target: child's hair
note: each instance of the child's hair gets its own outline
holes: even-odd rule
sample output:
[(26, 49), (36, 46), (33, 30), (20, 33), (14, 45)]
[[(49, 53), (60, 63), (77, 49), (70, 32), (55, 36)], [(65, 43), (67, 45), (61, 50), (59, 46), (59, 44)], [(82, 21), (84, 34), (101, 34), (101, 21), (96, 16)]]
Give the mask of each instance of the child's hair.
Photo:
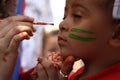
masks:
[(0, 0), (0, 18), (5, 18), (9, 16), (9, 15), (6, 10), (5, 8), (8, 4), (9, 0)]
[[(116, 0), (95, 0), (95, 3), (98, 3), (96, 5), (99, 9), (104, 11), (108, 13), (108, 15), (110, 15), (112, 19), (112, 24), (115, 25), (119, 23), (120, 23), (120, 19), (115, 19), (113, 16), (113, 8), (117, 6), (120, 6), (118, 5), (114, 5), (115, 1)], [(118, 3), (119, 3), (119, 2), (118, 1)]]
[(114, 5), (115, 0), (96, 0), (94, 1), (98, 3), (95, 5), (99, 5), (97, 6), (99, 7), (103, 10), (112, 10)]

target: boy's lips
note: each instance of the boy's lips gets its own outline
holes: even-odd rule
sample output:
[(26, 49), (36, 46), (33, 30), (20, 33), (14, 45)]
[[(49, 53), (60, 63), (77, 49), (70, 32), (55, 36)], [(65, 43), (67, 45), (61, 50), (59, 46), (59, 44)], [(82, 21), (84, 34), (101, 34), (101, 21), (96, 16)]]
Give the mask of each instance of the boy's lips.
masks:
[(64, 37), (60, 36), (58, 36), (58, 41), (65, 41), (66, 42), (67, 41)]
[(67, 41), (67, 39), (61, 36), (58, 36), (58, 42), (59, 46), (65, 45), (65, 44)]

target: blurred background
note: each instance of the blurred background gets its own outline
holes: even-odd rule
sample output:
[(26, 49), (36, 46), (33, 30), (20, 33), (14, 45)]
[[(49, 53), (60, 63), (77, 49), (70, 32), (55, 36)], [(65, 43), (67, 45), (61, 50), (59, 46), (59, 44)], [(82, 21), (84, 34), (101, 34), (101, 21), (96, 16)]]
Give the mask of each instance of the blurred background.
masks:
[(37, 61), (36, 59), (41, 55), (42, 47), (43, 32), (44, 28), (46, 32), (48, 32), (55, 29), (58, 29), (60, 21), (62, 20), (63, 16), (65, 1), (66, 0), (25, 0), (26, 2), (26, 6), (24, 11), (24, 15), (25, 15), (29, 16), (34, 17), (35, 21), (53, 22), (56, 25), (52, 26), (48, 25), (47, 26), (41, 25), (36, 25), (38, 26), (35, 25), (36, 30), (37, 30), (33, 37), (29, 40), (24, 40), (22, 44), (23, 47), (21, 48), (23, 48), (21, 60), (21, 65), (23, 69), (23, 71), (27, 71), (28, 70), (36, 65)]

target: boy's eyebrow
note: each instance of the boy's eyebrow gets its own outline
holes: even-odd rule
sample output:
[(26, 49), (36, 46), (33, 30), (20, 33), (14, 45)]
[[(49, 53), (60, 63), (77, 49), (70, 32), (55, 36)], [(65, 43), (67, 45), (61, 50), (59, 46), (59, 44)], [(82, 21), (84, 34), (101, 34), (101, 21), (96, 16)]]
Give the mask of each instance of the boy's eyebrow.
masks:
[(72, 8), (76, 7), (80, 7), (84, 8), (84, 9), (89, 11), (89, 9), (81, 4), (79, 3), (74, 3), (73, 5), (72, 3)]

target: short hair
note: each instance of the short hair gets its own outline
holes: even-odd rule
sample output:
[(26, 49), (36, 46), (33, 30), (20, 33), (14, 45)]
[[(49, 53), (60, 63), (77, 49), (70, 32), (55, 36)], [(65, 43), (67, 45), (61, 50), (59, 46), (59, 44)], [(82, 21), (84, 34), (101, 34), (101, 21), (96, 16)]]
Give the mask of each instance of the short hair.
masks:
[(0, 4), (3, 3), (1, 4), (5, 4), (10, 0), (0, 0)]
[(111, 14), (112, 22), (110, 22), (114, 25), (119, 24), (120, 23), (120, 19), (117, 19), (113, 18), (113, 10), (114, 6), (117, 6), (113, 4), (115, 3), (115, 0), (94, 0), (96, 4), (96, 8), (97, 7), (101, 10), (108, 13), (110, 16)]
[(97, 6), (101, 9), (106, 11), (107, 10), (112, 10), (114, 5), (115, 0), (94, 0), (95, 2), (96, 4), (97, 2), (96, 6)]
[(5, 18), (9, 16), (9, 15), (6, 11), (5, 7), (9, 1), (10, 0), (0, 0), (0, 18)]

